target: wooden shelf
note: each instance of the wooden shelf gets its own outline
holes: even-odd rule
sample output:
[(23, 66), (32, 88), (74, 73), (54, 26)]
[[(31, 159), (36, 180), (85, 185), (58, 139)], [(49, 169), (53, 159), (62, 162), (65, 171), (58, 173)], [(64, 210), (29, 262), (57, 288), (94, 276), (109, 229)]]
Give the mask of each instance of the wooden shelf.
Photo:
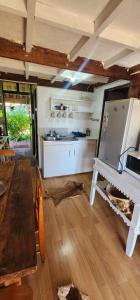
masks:
[[(100, 195), (107, 201), (111, 208), (115, 211), (117, 215), (120, 215), (121, 219), (122, 217), (124, 221), (129, 227), (130, 225), (131, 219), (127, 218), (129, 217), (125, 215), (119, 208), (120, 207), (115, 206), (111, 201), (108, 196), (105, 189), (107, 184), (109, 183), (106, 179), (105, 182), (103, 181), (97, 181), (96, 188)], [(104, 182), (104, 186), (102, 183)]]

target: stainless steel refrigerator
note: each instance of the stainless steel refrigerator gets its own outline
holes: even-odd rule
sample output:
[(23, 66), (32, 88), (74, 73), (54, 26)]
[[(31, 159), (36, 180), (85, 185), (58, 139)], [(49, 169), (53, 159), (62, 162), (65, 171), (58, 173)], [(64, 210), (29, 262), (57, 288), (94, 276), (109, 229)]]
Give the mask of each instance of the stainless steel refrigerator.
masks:
[(139, 137), (140, 129), (140, 99), (131, 98), (129, 99), (124, 99), (118, 100), (106, 101), (105, 104), (103, 119), (100, 138), (99, 147), (98, 157), (106, 163), (118, 170), (122, 170), (125, 167), (128, 149), (131, 147), (136, 147), (137, 142)]

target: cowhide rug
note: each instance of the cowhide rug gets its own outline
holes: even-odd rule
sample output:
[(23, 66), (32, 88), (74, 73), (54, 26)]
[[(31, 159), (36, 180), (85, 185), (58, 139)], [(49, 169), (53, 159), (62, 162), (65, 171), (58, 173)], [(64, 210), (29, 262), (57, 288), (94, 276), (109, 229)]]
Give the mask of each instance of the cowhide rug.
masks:
[(53, 188), (53, 190), (48, 191), (47, 189), (46, 193), (46, 197), (49, 199), (52, 199), (55, 206), (57, 205), (63, 200), (67, 198), (73, 197), (82, 193), (86, 193), (84, 189), (84, 183), (77, 182), (73, 181), (69, 181), (61, 187)]

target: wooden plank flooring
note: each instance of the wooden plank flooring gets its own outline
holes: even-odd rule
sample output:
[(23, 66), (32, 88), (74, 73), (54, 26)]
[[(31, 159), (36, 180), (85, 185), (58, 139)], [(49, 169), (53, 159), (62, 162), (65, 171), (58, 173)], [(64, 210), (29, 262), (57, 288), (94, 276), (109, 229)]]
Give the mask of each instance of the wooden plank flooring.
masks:
[[(89, 295), (91, 300), (140, 300), (140, 241), (138, 241), (132, 258), (128, 258), (125, 254), (125, 246), (128, 230), (127, 226), (113, 212), (97, 193), (94, 207), (90, 207), (88, 197), (83, 197), (79, 196), (72, 199), (65, 200), (56, 207), (51, 200), (44, 200), (46, 232), (46, 261), (44, 265), (39, 261), (38, 271), (33, 275), (28, 278), (28, 283), (32, 286), (34, 293), (34, 300), (54, 300), (58, 299), (56, 293), (57, 287), (68, 283), (73, 282), (80, 290)], [(70, 176), (45, 180), (45, 183), (48, 189), (54, 187), (62, 185), (69, 180), (84, 181), (88, 195), (90, 191), (91, 179), (91, 174), (81, 174), (83, 175)]]

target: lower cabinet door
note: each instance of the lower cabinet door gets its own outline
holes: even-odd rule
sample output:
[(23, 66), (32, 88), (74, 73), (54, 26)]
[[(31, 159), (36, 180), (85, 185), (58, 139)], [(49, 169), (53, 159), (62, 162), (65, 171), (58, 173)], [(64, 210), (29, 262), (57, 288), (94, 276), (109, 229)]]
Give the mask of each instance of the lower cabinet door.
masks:
[(89, 172), (93, 170), (93, 159), (95, 156), (96, 147), (96, 143), (93, 141), (82, 141), (76, 144), (75, 142), (74, 149), (74, 162), (75, 160), (74, 167), (74, 173), (80, 173)]
[(65, 175), (73, 174), (73, 158), (74, 160), (73, 151), (74, 147), (70, 144), (66, 144), (60, 143), (62, 144), (49, 145), (45, 145), (44, 148), (43, 158), (44, 164), (44, 177), (62, 176)]

